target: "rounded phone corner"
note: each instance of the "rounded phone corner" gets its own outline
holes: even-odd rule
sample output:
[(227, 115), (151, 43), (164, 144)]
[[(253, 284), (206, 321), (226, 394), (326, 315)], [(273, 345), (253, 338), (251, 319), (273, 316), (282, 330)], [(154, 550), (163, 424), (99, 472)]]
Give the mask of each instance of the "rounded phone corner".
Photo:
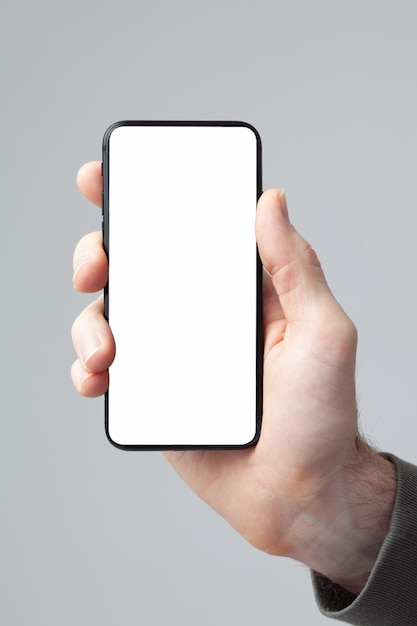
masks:
[(257, 428), (253, 438), (246, 443), (241, 446), (243, 448), (250, 448), (256, 446), (259, 441), (261, 432), (260, 424)]
[(108, 403), (109, 402), (108, 395), (108, 390), (105, 395), (105, 433), (108, 440), (111, 445), (116, 448), (120, 450), (126, 450), (130, 447), (116, 440), (114, 433), (111, 433), (109, 418)]
[(130, 126), (135, 124), (135, 122), (130, 120), (123, 120), (112, 123), (104, 132), (102, 146), (103, 144), (103, 152), (106, 152), (108, 144), (108, 143), (113, 132), (117, 129), (124, 126)]
[(115, 440), (110, 433), (109, 429), (109, 425), (106, 419), (105, 429), (105, 433), (108, 440), (111, 445), (116, 448), (120, 450), (126, 450), (129, 448), (124, 444), (120, 443)]
[(247, 122), (239, 121), (241, 122), (237, 122), (237, 125), (241, 126), (248, 129), (249, 130), (254, 134), (259, 147), (262, 145), (261, 138), (260, 134), (256, 127), (251, 124)]

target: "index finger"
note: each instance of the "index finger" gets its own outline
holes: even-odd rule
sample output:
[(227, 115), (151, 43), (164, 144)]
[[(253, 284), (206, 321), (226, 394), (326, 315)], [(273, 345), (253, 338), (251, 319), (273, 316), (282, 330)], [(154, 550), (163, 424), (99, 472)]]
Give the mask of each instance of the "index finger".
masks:
[(80, 191), (89, 200), (101, 208), (102, 202), (102, 193), (103, 187), (101, 169), (101, 161), (93, 161), (85, 164), (80, 168), (77, 174), (77, 184)]

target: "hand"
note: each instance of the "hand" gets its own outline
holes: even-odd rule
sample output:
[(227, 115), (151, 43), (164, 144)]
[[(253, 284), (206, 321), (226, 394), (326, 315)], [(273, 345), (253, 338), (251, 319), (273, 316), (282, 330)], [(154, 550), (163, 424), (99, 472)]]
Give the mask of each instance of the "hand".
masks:
[[(395, 472), (390, 462), (377, 454), (358, 437), (355, 392), (356, 329), (331, 294), (315, 253), (289, 223), (284, 193), (279, 190), (268, 190), (259, 200), (256, 219), (256, 237), (265, 272), (264, 325), (265, 346), (264, 369), (264, 406), (261, 436), (256, 447), (242, 450), (169, 451), (165, 456), (184, 480), (254, 546), (271, 554), (291, 557), (302, 562), (353, 592), (358, 593), (368, 577), (388, 528), (395, 490)], [(78, 317), (73, 326), (73, 339), (78, 358), (72, 369), (74, 385), (82, 395), (95, 396), (104, 393), (108, 384), (107, 370), (115, 355), (114, 339), (103, 315), (103, 303), (100, 297)], [(74, 255), (74, 285), (79, 291), (92, 292), (103, 288), (107, 281), (107, 260), (103, 251), (100, 233), (93, 233), (80, 240)], [(100, 204), (102, 183), (99, 163), (90, 163), (81, 168), (77, 178), (80, 189), (95, 204)]]

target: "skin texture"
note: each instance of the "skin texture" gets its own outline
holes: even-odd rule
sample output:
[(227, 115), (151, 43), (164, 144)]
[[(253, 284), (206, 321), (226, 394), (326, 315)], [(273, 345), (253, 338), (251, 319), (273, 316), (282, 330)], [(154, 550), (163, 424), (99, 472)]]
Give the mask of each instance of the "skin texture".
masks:
[[(391, 463), (363, 442), (358, 435), (355, 384), (356, 328), (331, 294), (315, 252), (290, 224), (284, 192), (278, 189), (265, 192), (259, 200), (256, 221), (256, 237), (265, 272), (264, 323), (265, 348), (264, 365), (264, 410), (261, 436), (257, 446), (244, 450), (169, 451), (164, 455), (179, 474), (199, 496), (217, 511), (254, 546), (271, 554), (290, 557), (302, 562), (354, 593), (359, 593), (368, 577), (388, 529), (395, 496), (395, 471)], [(82, 395), (93, 397), (103, 394), (108, 386), (108, 368), (115, 356), (114, 338), (103, 314), (103, 301), (101, 296), (83, 311), (74, 323), (72, 331), (73, 342), (78, 357), (72, 368), (73, 384)], [(74, 286), (78, 291), (91, 293), (101, 290), (107, 282), (107, 259), (102, 247), (101, 233), (91, 233), (79, 241), (74, 254)], [(76, 181), (82, 193), (95, 204), (101, 204), (102, 181), (99, 161), (82, 166)]]

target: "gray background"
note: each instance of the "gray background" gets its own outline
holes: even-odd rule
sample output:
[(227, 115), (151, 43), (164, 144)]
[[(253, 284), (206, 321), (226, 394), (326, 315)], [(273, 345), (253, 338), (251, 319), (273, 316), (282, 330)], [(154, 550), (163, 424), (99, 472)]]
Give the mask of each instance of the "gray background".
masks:
[(2, 380), (1, 407), (1, 623), (7, 626), (171, 624), (256, 624), (316, 625), (328, 623), (315, 609), (308, 573), (303, 566), (256, 552), (183, 485), (159, 454), (126, 454), (113, 449), (104, 438), (102, 400), (82, 400), (71, 387), (69, 369), (73, 356), (69, 335), (72, 318), (92, 298), (73, 293), (71, 259), (74, 245), (81, 235), (100, 226), (99, 212), (78, 195), (74, 181), (77, 168), (83, 161), (101, 157), (101, 137), (108, 124), (123, 118), (242, 119), (256, 125), (264, 141), (264, 186), (285, 186), (293, 222), (317, 249), (335, 293), (359, 328), (358, 387), (363, 427), (380, 446), (415, 462), (415, 355), (417, 351), (415, 280), (417, 253), (415, 244), (417, 149), (417, 6), (414, 0), (299, 0), (127, 1), (74, 0), (70, 2), (17, 0), (3, 5), (1, 24), (2, 68), (1, 164)]

